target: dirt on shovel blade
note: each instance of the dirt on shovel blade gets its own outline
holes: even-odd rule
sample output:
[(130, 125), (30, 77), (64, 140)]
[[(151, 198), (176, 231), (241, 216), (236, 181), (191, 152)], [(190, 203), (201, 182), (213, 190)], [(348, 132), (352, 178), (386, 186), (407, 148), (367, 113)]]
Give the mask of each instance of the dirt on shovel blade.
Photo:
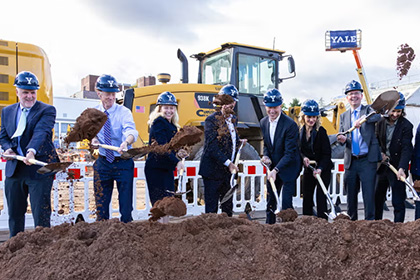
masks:
[(158, 279), (249, 279), (253, 280), (266, 279), (311, 279), (420, 279), (420, 220), (406, 223), (393, 223), (388, 220), (374, 221), (360, 221), (340, 220), (329, 223), (325, 220), (307, 216), (299, 217), (295, 221), (269, 225), (262, 224), (244, 219), (230, 218), (223, 214), (205, 214), (177, 223), (166, 224), (143, 222), (122, 223), (115, 219), (90, 224), (83, 222), (73, 225), (65, 224), (50, 228), (38, 228), (34, 231), (22, 233), (0, 245), (0, 279)]
[(90, 141), (96, 136), (101, 129), (105, 123), (107, 119), (107, 115), (105, 113), (93, 108), (88, 108), (82, 112), (80, 116), (76, 120), (76, 122), (74, 126), (71, 130), (67, 135), (64, 140), (65, 143), (77, 142), (86, 139)]
[(170, 216), (178, 217), (186, 215), (186, 206), (184, 202), (180, 199), (175, 197), (165, 197), (161, 200), (159, 200), (155, 202), (154, 206), (150, 209), (151, 214), (150, 221), (157, 221), (158, 219), (167, 215)]
[(163, 154), (167, 153), (171, 151), (176, 151), (183, 147), (193, 146), (195, 144), (200, 142), (202, 137), (203, 133), (200, 129), (194, 126), (185, 126), (179, 130), (174, 136), (169, 143), (163, 145), (159, 145), (153, 144), (151, 146), (152, 152), (159, 154)]

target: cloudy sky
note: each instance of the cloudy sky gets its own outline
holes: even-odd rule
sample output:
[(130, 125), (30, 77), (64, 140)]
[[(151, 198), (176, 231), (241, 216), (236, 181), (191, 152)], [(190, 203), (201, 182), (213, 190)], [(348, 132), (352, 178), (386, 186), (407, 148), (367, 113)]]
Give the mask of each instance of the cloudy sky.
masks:
[[(420, 25), (420, 2), (415, 0), (396, 1), (388, 0), (321, 1), (245, 0), (163, 0), (157, 1), (135, 0), (41, 0), (35, 1), (21, 0), (17, 1), (3, 1), (0, 22), (0, 39), (29, 43), (42, 47), (48, 55), (51, 65), (55, 95), (69, 96), (80, 89), (80, 80), (87, 75), (107, 73), (114, 75), (119, 82), (134, 84), (138, 77), (165, 72), (171, 74), (173, 84), (180, 80), (181, 67), (175, 53), (179, 47), (188, 57), (192, 54), (211, 50), (226, 42), (235, 42), (271, 48), (275, 37), (275, 47), (293, 55), (296, 63), (297, 77), (286, 81), (279, 87), (287, 103), (295, 97), (301, 100), (309, 98), (329, 100), (333, 97), (341, 94), (346, 83), (353, 79), (358, 79), (354, 58), (351, 53), (325, 52), (325, 31), (362, 29), (362, 48), (360, 52), (368, 83), (374, 83), (391, 79), (397, 82), (396, 62), (398, 47), (405, 42), (420, 54), (420, 38), (418, 29)], [(413, 80), (420, 80), (420, 55), (414, 61), (408, 76)], [(190, 73), (190, 82), (195, 82), (198, 65), (194, 59), (189, 59)], [(398, 83), (407, 82), (407, 77)]]

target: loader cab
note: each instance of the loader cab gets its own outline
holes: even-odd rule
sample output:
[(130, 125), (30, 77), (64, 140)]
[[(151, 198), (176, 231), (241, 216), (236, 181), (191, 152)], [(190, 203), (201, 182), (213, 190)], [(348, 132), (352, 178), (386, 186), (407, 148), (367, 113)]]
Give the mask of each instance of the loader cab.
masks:
[[(234, 43), (226, 43), (219, 48), (207, 53), (201, 53), (191, 56), (199, 60), (199, 70), (198, 83), (220, 85), (232, 84), (236, 86), (241, 94), (249, 94), (258, 96), (262, 96), (264, 93), (273, 88), (278, 88), (279, 84), (285, 79), (292, 78), (295, 76), (294, 62), (292, 56), (283, 56), (284, 52), (279, 50), (274, 50), (251, 46)], [(289, 73), (286, 77), (280, 77), (280, 73), (283, 74), (279, 69), (284, 69), (283, 59), (287, 58)]]

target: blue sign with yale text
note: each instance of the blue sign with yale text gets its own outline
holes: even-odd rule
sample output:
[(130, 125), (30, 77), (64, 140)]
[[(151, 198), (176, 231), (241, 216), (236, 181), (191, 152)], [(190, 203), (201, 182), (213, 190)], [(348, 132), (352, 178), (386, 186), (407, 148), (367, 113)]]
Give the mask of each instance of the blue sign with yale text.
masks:
[(331, 49), (342, 48), (358, 48), (357, 35), (357, 30), (349, 30), (345, 31), (330, 31), (330, 47)]

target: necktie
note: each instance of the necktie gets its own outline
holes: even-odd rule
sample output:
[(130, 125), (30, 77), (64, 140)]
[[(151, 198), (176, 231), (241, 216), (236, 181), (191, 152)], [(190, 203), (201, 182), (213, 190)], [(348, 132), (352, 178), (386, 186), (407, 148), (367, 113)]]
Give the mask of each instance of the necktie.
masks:
[[(359, 129), (356, 129), (352, 131), (352, 153), (355, 155), (359, 155), (360, 151), (359, 141), (358, 132)], [(358, 114), (356, 110), (354, 112), (354, 120), (357, 120), (358, 118)]]
[(26, 127), (26, 121), (28, 109), (27, 108), (23, 108), (22, 111), (17, 128), (12, 137), (10, 138), (15, 138), (21, 136), (23, 133)]
[[(111, 140), (111, 125), (110, 121), (109, 114), (106, 110), (105, 112), (108, 117), (106, 122), (104, 125), (104, 141), (106, 145), (112, 145)], [(105, 148), (106, 160), (111, 163), (113, 162), (115, 157), (112, 150), (106, 149)]]

